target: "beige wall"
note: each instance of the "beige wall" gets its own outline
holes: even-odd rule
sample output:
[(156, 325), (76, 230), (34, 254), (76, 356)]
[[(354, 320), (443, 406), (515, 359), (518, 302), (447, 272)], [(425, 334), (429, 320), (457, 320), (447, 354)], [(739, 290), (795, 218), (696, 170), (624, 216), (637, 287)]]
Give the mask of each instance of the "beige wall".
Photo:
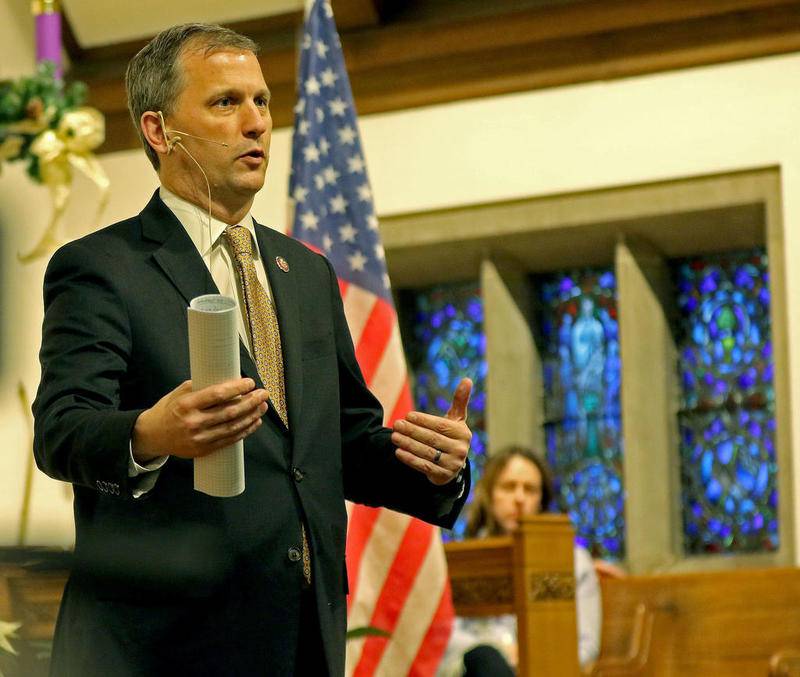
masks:
[[(794, 225), (800, 216), (800, 57), (789, 56), (645, 77), (480, 100), (362, 118), (361, 125), (379, 215), (385, 215), (521, 197), (553, 194), (773, 165), (781, 167), (789, 295), (800, 286), (800, 266), (793, 266), (793, 252), (800, 252), (800, 235)], [(23, 178), (21, 167), (5, 168), (0, 183), (0, 446), (0, 543), (15, 542), (27, 452), (27, 423), (17, 399), (17, 384), (21, 379), (30, 391), (35, 390), (41, 313), (40, 287), (44, 264), (19, 265), (15, 252), (29, 248), (49, 215), (48, 194)], [(105, 220), (121, 218), (139, 210), (155, 185), (155, 177), (140, 152), (131, 151), (104, 157), (103, 161), (112, 181), (112, 198)], [(32, 40), (26, 2), (0, 0), (0, 78), (23, 73), (31, 67)], [(29, 542), (69, 543), (71, 536), (71, 517), (62, 487), (37, 474)], [(284, 229), (290, 135), (286, 129), (275, 132), (268, 185), (257, 199), (254, 212), (258, 219)], [(79, 179), (64, 230), (70, 238), (92, 229), (89, 219), (97, 196), (90, 185)], [(790, 356), (794, 426), (800, 421), (799, 367), (794, 351)], [(800, 302), (789, 308), (789, 345), (800, 346)]]

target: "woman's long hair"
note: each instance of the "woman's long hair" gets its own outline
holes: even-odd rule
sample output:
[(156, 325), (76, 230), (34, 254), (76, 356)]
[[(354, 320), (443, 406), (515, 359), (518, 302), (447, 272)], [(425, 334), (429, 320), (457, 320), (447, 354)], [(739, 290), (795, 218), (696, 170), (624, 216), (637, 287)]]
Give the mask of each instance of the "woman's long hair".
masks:
[(483, 476), (475, 488), (475, 497), (469, 509), (465, 535), (469, 538), (504, 535), (502, 528), (495, 518), (492, 508), (492, 496), (495, 485), (500, 475), (512, 458), (518, 456), (528, 460), (536, 466), (542, 476), (542, 491), (540, 511), (543, 512), (548, 510), (553, 499), (553, 487), (552, 472), (546, 462), (540, 455), (525, 447), (519, 446), (511, 446), (505, 448), (489, 457), (484, 468)]

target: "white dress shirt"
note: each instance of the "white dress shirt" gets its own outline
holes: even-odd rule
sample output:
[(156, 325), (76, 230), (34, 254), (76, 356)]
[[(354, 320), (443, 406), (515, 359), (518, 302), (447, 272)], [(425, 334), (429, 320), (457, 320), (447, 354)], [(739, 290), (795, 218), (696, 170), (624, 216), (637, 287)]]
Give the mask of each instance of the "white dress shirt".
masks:
[[(181, 198), (162, 186), (159, 191), (160, 198), (181, 223), (199, 253), (220, 293), (235, 299), (239, 308), (237, 328), (241, 339), (252, 356), (252, 349), (237, 268), (232, 255), (222, 234), (229, 224), (209, 216), (209, 212)], [(129, 467), (129, 478), (139, 477), (132, 495), (137, 498), (148, 492), (155, 484), (159, 470), (167, 460), (168, 456), (159, 457), (145, 465), (138, 464), (133, 457), (132, 446)], [(271, 293), (265, 268), (255, 233), (254, 221), (249, 211), (239, 224), (251, 233), (253, 245), (253, 256), (257, 277), (271, 299)]]
[[(238, 333), (251, 354), (250, 337), (247, 327), (241, 288), (235, 262), (222, 234), (229, 225), (211, 216), (209, 225), (209, 212), (177, 196), (162, 186), (159, 193), (162, 200), (180, 221), (202, 258), (221, 294), (235, 299), (240, 309), (238, 316)], [(238, 224), (247, 229), (251, 234), (253, 245), (253, 256), (257, 277), (271, 299), (271, 292), (255, 232), (255, 226), (250, 212)]]

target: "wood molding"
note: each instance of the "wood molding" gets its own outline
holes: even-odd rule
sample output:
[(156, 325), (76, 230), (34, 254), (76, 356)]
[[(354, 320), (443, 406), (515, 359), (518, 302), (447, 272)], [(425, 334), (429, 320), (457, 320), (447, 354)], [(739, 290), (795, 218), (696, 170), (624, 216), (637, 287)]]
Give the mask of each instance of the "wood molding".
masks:
[[(408, 21), (396, 6), (389, 12), (381, 0), (338, 0), (334, 4), (358, 112), (367, 114), (557, 86), (617, 78), (792, 52), (800, 50), (800, 0), (791, 0), (603, 0), (588, 0), (522, 9), (511, 0), (498, 0), (495, 14), (451, 20), (442, 15), (430, 15), (423, 20)], [(106, 114), (107, 140), (101, 150), (105, 152), (137, 147), (138, 140), (127, 113), (123, 79), (126, 62), (146, 41), (138, 41), (82, 50), (68, 30), (66, 41), (73, 66), (68, 76), (85, 81), (90, 87), (90, 103)], [(262, 46), (260, 59), (273, 95), (272, 115), (276, 127), (291, 126), (295, 99), (296, 40), (302, 20), (300, 11), (236, 24), (231, 27), (252, 37)]]

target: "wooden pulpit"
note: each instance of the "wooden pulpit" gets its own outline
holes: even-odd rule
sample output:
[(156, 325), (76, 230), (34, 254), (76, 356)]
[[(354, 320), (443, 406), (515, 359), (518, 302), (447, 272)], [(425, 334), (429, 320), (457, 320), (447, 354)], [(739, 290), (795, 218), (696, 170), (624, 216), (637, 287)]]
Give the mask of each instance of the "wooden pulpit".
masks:
[(567, 517), (562, 515), (539, 515), (523, 519), (517, 532), (513, 536), (449, 543), (445, 545), (455, 610), (459, 616), (482, 616), (512, 613), (517, 615), (519, 652), (518, 676), (523, 677), (578, 677), (581, 673), (578, 662), (574, 566), (574, 531)]

